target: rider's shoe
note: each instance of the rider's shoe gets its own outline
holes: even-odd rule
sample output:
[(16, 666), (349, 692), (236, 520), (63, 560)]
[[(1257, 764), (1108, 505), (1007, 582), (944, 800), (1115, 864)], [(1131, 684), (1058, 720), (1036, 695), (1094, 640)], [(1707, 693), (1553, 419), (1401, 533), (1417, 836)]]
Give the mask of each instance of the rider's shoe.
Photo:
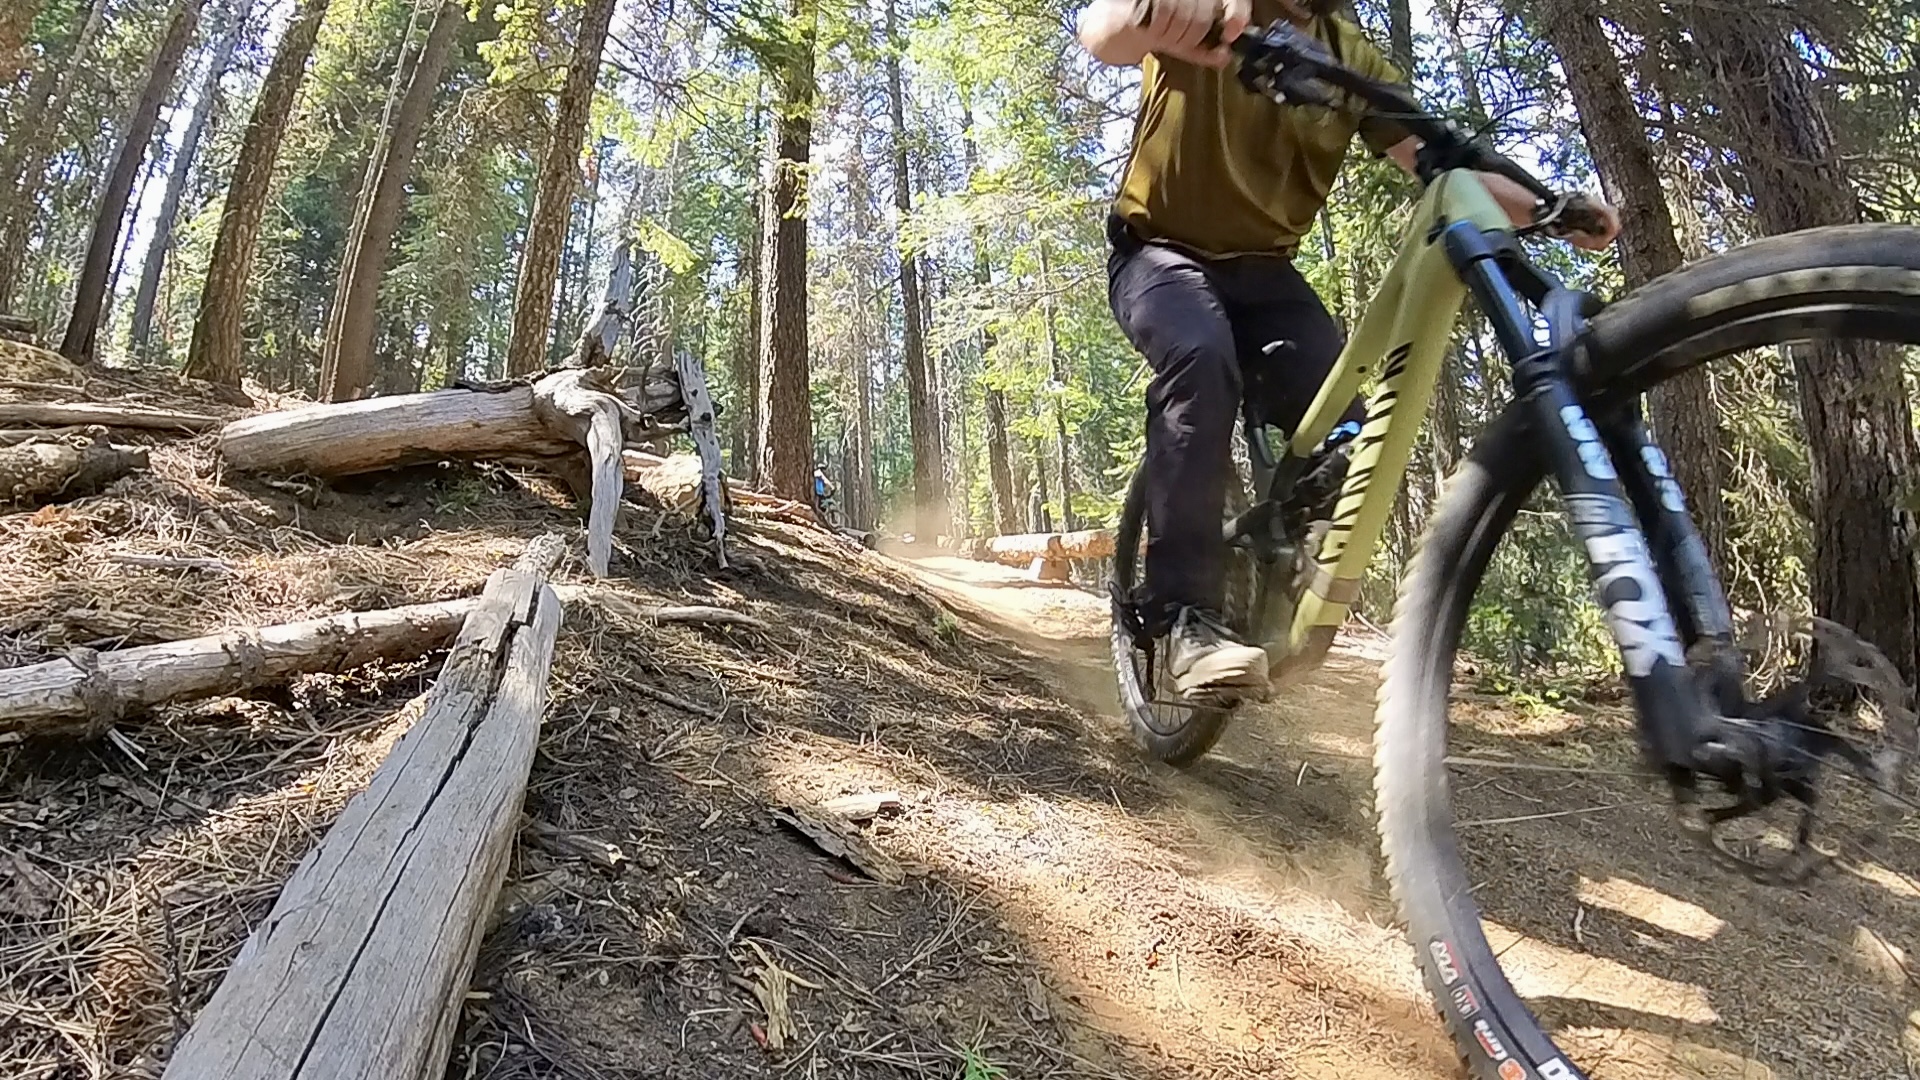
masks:
[(1183, 606), (1162, 645), (1177, 694), (1193, 703), (1224, 707), (1264, 695), (1268, 685), (1268, 657), (1263, 649), (1238, 642), (1216, 614), (1199, 608)]

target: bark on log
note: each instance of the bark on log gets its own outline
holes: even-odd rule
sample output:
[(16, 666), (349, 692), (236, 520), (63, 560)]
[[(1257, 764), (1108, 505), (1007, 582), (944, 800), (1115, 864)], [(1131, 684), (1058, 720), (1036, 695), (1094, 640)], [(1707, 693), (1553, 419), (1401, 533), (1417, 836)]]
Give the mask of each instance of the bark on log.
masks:
[(1102, 558), (1111, 556), (1115, 547), (1111, 530), (1087, 530), (1070, 533), (1021, 534), (991, 538), (981, 547), (975, 549), (975, 557), (1014, 566), (1029, 566), (1034, 558), (1060, 560)]
[(362, 613), (354, 613), (107, 652), (76, 648), (66, 658), (0, 671), (0, 741), (51, 734), (96, 737), (118, 722), (159, 705), (243, 691), (300, 674), (345, 671), (376, 660), (400, 661), (417, 658), (443, 645), (477, 601), (469, 598)]
[(512, 386), (499, 392), (451, 390), (309, 406), (244, 418), (226, 426), (221, 435), (221, 453), (229, 464), (244, 471), (340, 476), (461, 457), (486, 457), (507, 454), (546, 456), (577, 452), (579, 445), (544, 427), (534, 412), (532, 387)]
[(103, 432), (88, 441), (52, 438), (35, 440), (0, 448), (0, 503), (31, 505), (89, 494), (131, 472), (148, 466), (148, 451), (143, 448), (116, 447), (107, 441)]
[(589, 566), (596, 577), (607, 577), (622, 491), (622, 449), (624, 442), (623, 403), (610, 393), (603, 371), (595, 369), (564, 369), (543, 377), (534, 387), (532, 407), (536, 416), (548, 429), (564, 433), (586, 448), (590, 463), (591, 485), (587, 547)]
[(543, 580), (563, 548), (557, 537), (542, 537), (513, 569), (496, 571), (465, 624), (420, 717), (318, 846), (303, 860), (181, 1043), (163, 1075), (168, 1080), (229, 1077), (265, 1080), (370, 1077), (422, 1080), (442, 1076), (478, 947), (504, 875), (544, 711), (552, 652), (561, 619), (561, 603)]
[(209, 415), (127, 406), (57, 403), (0, 402), (0, 426), (23, 425), (96, 425), (113, 428), (203, 431), (218, 426), (221, 418)]

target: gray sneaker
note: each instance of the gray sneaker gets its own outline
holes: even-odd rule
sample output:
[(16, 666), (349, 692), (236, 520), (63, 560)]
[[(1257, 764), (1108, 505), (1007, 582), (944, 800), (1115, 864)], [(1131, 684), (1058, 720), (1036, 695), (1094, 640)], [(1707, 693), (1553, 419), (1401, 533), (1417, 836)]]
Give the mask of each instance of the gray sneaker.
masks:
[(1182, 697), (1200, 703), (1225, 707), (1244, 699), (1262, 697), (1268, 686), (1268, 657), (1263, 649), (1239, 643), (1215, 613), (1194, 607), (1181, 607), (1172, 629), (1161, 645), (1176, 692)]

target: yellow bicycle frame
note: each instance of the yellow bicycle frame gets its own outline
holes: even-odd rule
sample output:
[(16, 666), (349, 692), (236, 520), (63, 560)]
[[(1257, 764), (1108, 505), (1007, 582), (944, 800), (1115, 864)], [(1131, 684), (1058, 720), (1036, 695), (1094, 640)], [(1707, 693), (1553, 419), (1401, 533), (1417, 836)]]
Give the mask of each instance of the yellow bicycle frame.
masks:
[(1444, 250), (1440, 235), (1446, 226), (1466, 221), (1484, 230), (1511, 229), (1509, 219), (1474, 173), (1459, 169), (1439, 175), (1425, 192), (1405, 233), (1398, 256), (1291, 441), (1291, 452), (1304, 458), (1324, 442), (1370, 374), (1378, 378), (1331, 523), (1317, 555), (1313, 577), (1294, 614), (1276, 674), (1308, 667), (1320, 661), (1348, 614), (1400, 490), (1411, 449), (1424, 422), (1466, 288)]

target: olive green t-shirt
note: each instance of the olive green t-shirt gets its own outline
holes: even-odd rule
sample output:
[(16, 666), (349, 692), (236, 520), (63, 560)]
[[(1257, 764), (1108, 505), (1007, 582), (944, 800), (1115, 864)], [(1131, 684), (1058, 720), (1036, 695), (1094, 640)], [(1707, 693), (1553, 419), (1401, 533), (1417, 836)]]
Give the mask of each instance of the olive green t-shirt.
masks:
[[(1349, 110), (1282, 106), (1240, 84), (1235, 69), (1218, 70), (1151, 55), (1144, 60), (1142, 94), (1129, 161), (1113, 211), (1146, 240), (1167, 242), (1211, 256), (1263, 253), (1292, 254), (1325, 203), (1356, 131), (1377, 154), (1405, 137), (1394, 124), (1361, 120)], [(1404, 77), (1347, 19), (1329, 16), (1316, 18), (1307, 29), (1343, 64), (1375, 79), (1399, 83)], [(1265, 25), (1282, 16), (1276, 0), (1254, 0), (1253, 24)]]

